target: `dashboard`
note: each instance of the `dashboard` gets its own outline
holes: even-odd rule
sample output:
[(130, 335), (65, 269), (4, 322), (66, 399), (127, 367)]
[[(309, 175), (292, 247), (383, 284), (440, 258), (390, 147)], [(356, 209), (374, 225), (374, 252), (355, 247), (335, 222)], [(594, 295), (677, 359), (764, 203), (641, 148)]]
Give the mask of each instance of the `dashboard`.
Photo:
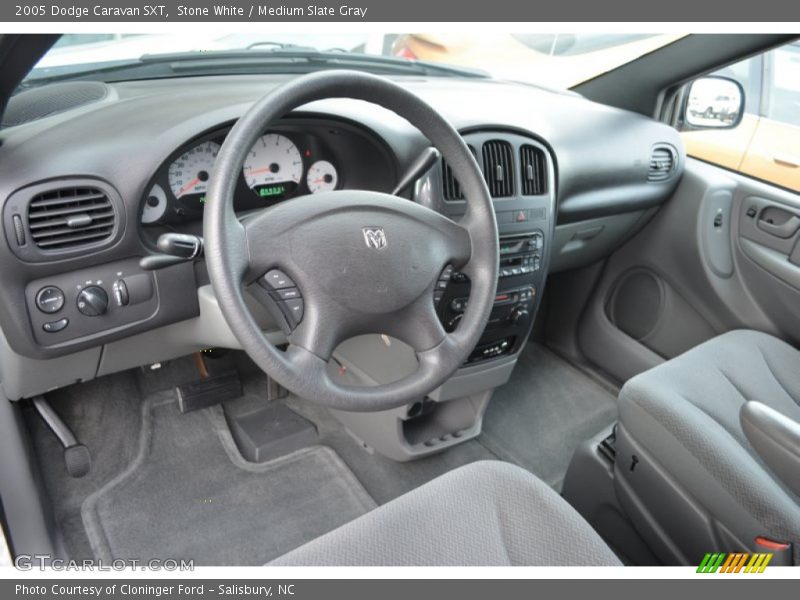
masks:
[[(293, 198), (342, 189), (367, 189), (386, 192), (396, 176), (390, 151), (373, 135), (354, 124), (322, 118), (294, 118), (265, 130), (247, 154), (235, 191), (234, 210), (238, 213), (262, 209)], [(225, 126), (197, 137), (180, 146), (158, 167), (142, 202), (140, 221), (148, 238), (167, 229), (178, 229), (202, 218), (208, 181), (213, 174), (217, 154), (231, 126)]]
[[(60, 106), (71, 98), (57, 84), (19, 94), (50, 95), (47, 114), (28, 113), (26, 122), (0, 130), (0, 195), (5, 243), (0, 242), (0, 378), (8, 398), (19, 398), (128, 368), (180, 356), (209, 346), (238, 347), (213, 296), (202, 259), (153, 271), (141, 269), (140, 259), (155, 254), (157, 237), (166, 232), (201, 234), (205, 190), (214, 173), (215, 158), (231, 127), (255, 101), (293, 75), (192, 77), (107, 84), (94, 102)], [(590, 264), (611, 252), (671, 196), (679, 180), (685, 156), (677, 131), (643, 116), (589, 102), (576, 94), (499, 81), (410, 77), (394, 78), (442, 113), (459, 130), (473, 151), (493, 194), (503, 253), (494, 323), (475, 360), (519, 351), (530, 328), (548, 271)], [(319, 191), (361, 189), (390, 192), (405, 171), (431, 143), (404, 119), (381, 107), (345, 98), (333, 98), (305, 105), (275, 123), (267, 124), (244, 162), (232, 201), (240, 219), (283, 202), (314, 202)], [(457, 220), (467, 207), (446, 164), (438, 162), (403, 196)], [(448, 329), (456, 326), (468, 296), (468, 283), (456, 274), (442, 284), (438, 310)], [(266, 335), (281, 340), (281, 327), (274, 314), (255, 314)], [(671, 159), (669, 172), (653, 174), (654, 154)]]

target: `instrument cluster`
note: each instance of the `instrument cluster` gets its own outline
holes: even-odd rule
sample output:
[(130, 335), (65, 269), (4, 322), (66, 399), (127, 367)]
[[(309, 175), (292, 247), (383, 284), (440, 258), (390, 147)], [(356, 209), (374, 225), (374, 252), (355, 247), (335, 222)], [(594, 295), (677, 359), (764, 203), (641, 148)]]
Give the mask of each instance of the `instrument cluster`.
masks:
[[(309, 120), (303, 123), (283, 124), (266, 131), (259, 137), (246, 156), (235, 192), (234, 207), (237, 212), (263, 208), (288, 199), (339, 189), (349, 186), (355, 189), (389, 189), (393, 180), (393, 164), (383, 147), (366, 133), (348, 125)], [(167, 226), (201, 219), (209, 181), (213, 177), (217, 155), (229, 128), (198, 137), (174, 152), (157, 171), (142, 204), (140, 223), (145, 226)]]

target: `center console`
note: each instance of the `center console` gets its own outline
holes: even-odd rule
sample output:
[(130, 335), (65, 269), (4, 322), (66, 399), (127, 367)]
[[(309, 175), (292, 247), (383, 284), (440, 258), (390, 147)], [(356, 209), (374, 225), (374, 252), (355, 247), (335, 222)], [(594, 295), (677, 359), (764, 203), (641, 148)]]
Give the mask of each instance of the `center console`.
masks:
[[(529, 233), (503, 236), (499, 240), (500, 256), (497, 291), (494, 304), (486, 329), (478, 344), (467, 360), (467, 364), (472, 364), (506, 355), (513, 354), (520, 350), (529, 332), (537, 304), (538, 293), (544, 279), (543, 260), (545, 237), (543, 230), (537, 229)], [(448, 332), (456, 329), (469, 302), (470, 285), (466, 276), (457, 272), (452, 275), (450, 284), (437, 301), (437, 309), (442, 322)]]
[[(479, 435), (484, 412), (495, 388), (507, 382), (530, 333), (541, 298), (549, 264), (555, 217), (554, 171), (552, 158), (546, 147), (530, 137), (510, 132), (473, 132), (462, 135), (481, 168), (494, 204), (499, 236), (498, 282), (494, 305), (486, 327), (478, 343), (461, 368), (450, 380), (426, 397), (397, 409), (378, 413), (334, 412), (336, 416), (354, 436), (367, 447), (398, 461), (408, 461), (438, 452)], [(414, 350), (396, 340), (388, 343), (379, 336), (363, 336), (345, 342), (336, 352), (335, 375), (351, 385), (369, 385), (389, 383), (413, 372), (417, 366)], [(442, 161), (417, 183), (414, 200), (457, 221), (466, 214), (467, 204), (449, 167)], [(456, 330), (470, 298), (470, 281), (464, 273), (445, 271), (434, 297), (438, 317), (447, 331)]]

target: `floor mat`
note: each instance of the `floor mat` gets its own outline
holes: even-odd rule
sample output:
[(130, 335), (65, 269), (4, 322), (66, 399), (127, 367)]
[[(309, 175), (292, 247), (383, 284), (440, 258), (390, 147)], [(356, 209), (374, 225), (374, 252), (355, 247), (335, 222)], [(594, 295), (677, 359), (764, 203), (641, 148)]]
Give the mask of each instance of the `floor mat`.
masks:
[(617, 416), (616, 398), (610, 391), (541, 345), (530, 342), (519, 360), (509, 382), (495, 391), (484, 418), (481, 443), (501, 458), (518, 464), (535, 474), (559, 491), (573, 452), (579, 444), (613, 422)]
[(139, 455), (124, 472), (86, 499), (82, 508), (82, 519), (95, 556), (104, 559), (192, 558), (196, 565), (260, 565), (367, 512), (376, 505), (339, 456), (327, 446), (314, 446), (263, 464), (248, 463), (241, 458), (231, 437), (220, 406), (181, 415), (172, 391), (153, 395), (145, 402)]

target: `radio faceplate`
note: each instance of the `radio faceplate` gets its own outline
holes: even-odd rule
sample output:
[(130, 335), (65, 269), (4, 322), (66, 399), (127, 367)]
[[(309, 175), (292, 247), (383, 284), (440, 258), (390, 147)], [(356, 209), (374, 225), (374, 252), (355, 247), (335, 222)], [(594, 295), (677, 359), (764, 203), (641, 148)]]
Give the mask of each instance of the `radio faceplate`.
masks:
[[(539, 293), (544, 281), (545, 249), (546, 239), (543, 231), (537, 230), (528, 233), (502, 237), (499, 242), (500, 250), (497, 293), (487, 326), (475, 350), (466, 362), (470, 364), (514, 353), (519, 350), (529, 334), (539, 302)], [(470, 285), (468, 277), (461, 272), (453, 272), (447, 287), (441, 295), (437, 295), (437, 309), (441, 321), (448, 332), (456, 329), (468, 304)]]

